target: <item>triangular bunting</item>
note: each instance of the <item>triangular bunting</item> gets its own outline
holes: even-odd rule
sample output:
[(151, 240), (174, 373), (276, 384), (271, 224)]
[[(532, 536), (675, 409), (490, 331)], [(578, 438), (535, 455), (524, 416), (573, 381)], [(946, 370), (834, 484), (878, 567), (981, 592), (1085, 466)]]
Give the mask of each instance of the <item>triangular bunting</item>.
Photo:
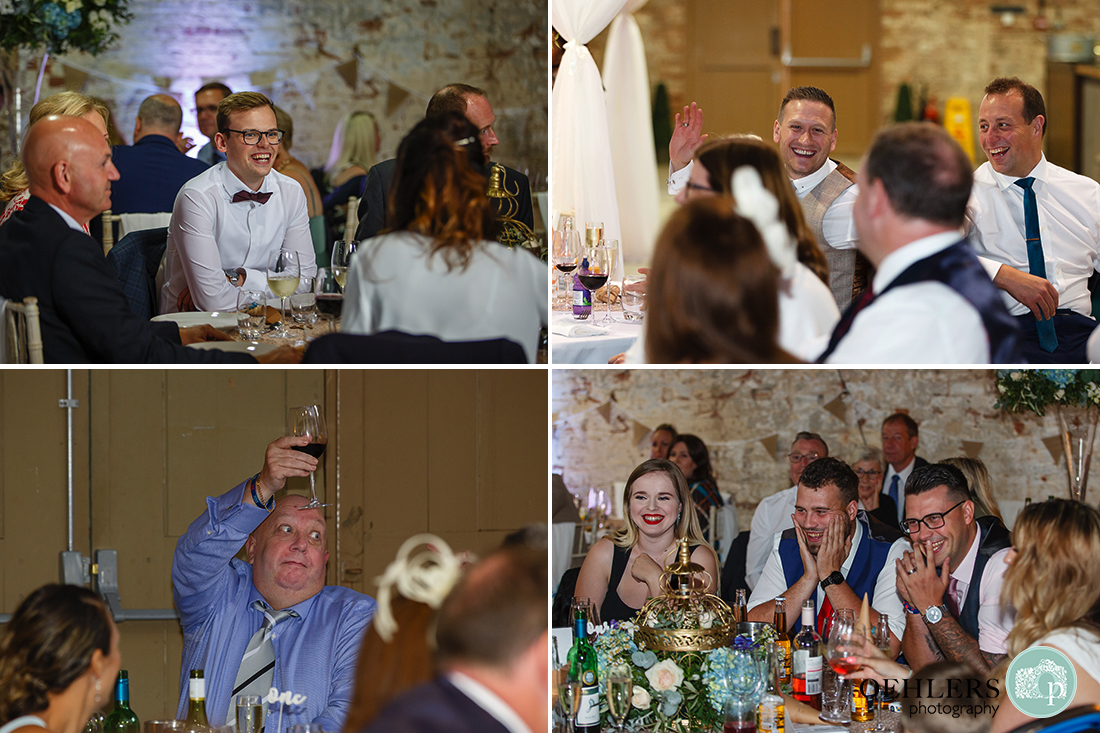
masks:
[(358, 64), (359, 62), (357, 57), (353, 57), (352, 59), (336, 67), (337, 72), (353, 92), (357, 89), (358, 73)]
[(1057, 464), (1060, 460), (1063, 454), (1063, 443), (1061, 435), (1057, 436), (1052, 436), (1047, 438), (1043, 438), (1042, 441), (1050, 454), (1054, 463)]
[(273, 84), (276, 78), (276, 72), (273, 70), (266, 70), (254, 72), (249, 76), (251, 85), (254, 87), (263, 87)]
[(169, 90), (172, 84), (172, 80), (170, 77), (158, 76), (153, 77), (153, 83), (158, 87), (165, 90)]
[(391, 83), (388, 83), (387, 96), (387, 116), (392, 116), (410, 95), (408, 91)]
[(63, 65), (64, 77), (64, 81), (66, 90), (80, 92), (89, 76), (86, 72), (71, 67), (67, 65)]
[(646, 440), (650, 434), (651, 431), (649, 427), (644, 425), (636, 420), (633, 420), (633, 441), (635, 446), (641, 446), (642, 442)]
[(846, 415), (847, 407), (843, 400), (842, 396), (838, 396), (824, 406), (823, 409), (830, 413), (839, 420), (843, 422), (846, 420)]
[(771, 456), (775, 459), (777, 452), (778, 441), (779, 437), (777, 433), (759, 440), (760, 442), (768, 453)]
[(984, 444), (983, 442), (962, 441), (962, 446), (964, 454), (970, 458), (977, 459)]
[(597, 413), (601, 415), (606, 422), (610, 422), (610, 418), (612, 405), (611, 402), (607, 402), (600, 406), (596, 409)]

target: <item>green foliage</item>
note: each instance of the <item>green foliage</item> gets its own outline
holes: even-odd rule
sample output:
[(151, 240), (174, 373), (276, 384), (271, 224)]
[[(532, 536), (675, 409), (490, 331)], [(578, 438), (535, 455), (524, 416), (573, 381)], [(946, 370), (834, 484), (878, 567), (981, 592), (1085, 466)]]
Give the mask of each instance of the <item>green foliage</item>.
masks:
[(1032, 412), (1043, 417), (1047, 408), (1053, 405), (1078, 406), (1088, 407), (1100, 405), (1100, 371), (1088, 369), (1065, 369), (1055, 370), (1021, 369), (1017, 370), (997, 370), (995, 379), (999, 397), (994, 407), (1011, 413)]
[(73, 51), (83, 51), (95, 55), (107, 49), (119, 37), (114, 28), (130, 21), (133, 15), (126, 9), (127, 0), (59, 0), (47, 2), (42, 0), (0, 0), (0, 48), (8, 50), (20, 47), (45, 48), (49, 53), (58, 54)]

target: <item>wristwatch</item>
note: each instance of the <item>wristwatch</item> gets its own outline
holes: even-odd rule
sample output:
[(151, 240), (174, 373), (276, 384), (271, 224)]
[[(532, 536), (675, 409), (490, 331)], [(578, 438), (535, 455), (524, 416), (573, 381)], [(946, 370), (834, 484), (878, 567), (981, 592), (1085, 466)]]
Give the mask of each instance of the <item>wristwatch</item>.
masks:
[(226, 276), (233, 286), (239, 286), (241, 274), (239, 270), (223, 270)]
[(823, 591), (828, 587), (832, 585), (836, 585), (845, 582), (845, 577), (839, 570), (831, 572), (824, 580), (820, 581), (820, 586)]
[(936, 624), (948, 613), (948, 609), (945, 604), (938, 605), (929, 607), (922, 615), (925, 621), (930, 624)]

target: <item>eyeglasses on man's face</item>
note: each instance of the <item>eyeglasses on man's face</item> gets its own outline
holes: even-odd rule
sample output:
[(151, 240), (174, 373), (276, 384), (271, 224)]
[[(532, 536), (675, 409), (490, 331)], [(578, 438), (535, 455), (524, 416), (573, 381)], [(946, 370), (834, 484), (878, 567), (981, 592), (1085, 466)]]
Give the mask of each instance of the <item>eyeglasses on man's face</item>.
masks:
[(261, 136), (265, 137), (270, 145), (279, 145), (284, 135), (284, 131), (275, 129), (266, 131), (250, 130), (239, 130), (227, 129), (223, 132), (230, 133), (237, 133), (242, 135), (243, 142), (248, 145), (255, 145), (259, 143)]
[(789, 463), (795, 464), (803, 462), (811, 462), (816, 460), (821, 457), (819, 453), (809, 453), (805, 454), (795, 453), (788, 454)]
[(901, 522), (901, 526), (904, 532), (908, 534), (917, 534), (920, 530), (920, 524), (924, 524), (930, 530), (941, 528), (945, 525), (945, 516), (967, 501), (964, 499), (943, 513), (935, 513), (929, 514), (920, 519), (906, 519)]
[(878, 469), (862, 470), (864, 469), (855, 469), (855, 473), (859, 479), (870, 478), (882, 475), (882, 471)]

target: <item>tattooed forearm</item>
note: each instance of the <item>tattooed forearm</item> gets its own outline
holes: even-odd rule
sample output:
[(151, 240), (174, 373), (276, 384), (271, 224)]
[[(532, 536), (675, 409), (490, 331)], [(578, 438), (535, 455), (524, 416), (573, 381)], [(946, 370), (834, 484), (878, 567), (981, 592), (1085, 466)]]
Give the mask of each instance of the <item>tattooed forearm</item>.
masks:
[(930, 624), (929, 628), (944, 658), (949, 660), (968, 664), (980, 673), (987, 674), (990, 668), (985, 657), (979, 648), (976, 640), (964, 631), (955, 619), (951, 615), (946, 615), (938, 624)]
[(998, 654), (982, 651), (981, 653), (987, 664), (989, 669), (992, 670), (1005, 659), (1007, 658), (1007, 654)]

